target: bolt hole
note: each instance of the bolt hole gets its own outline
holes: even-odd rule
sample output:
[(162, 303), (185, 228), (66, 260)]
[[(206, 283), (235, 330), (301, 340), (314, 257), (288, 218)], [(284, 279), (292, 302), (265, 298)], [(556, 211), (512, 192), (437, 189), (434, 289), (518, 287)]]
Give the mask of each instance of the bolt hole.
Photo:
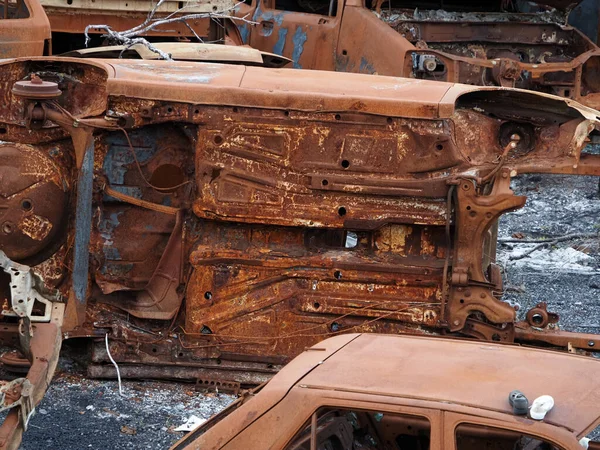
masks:
[(170, 107), (168, 107), (167, 110), (168, 113), (172, 113), (173, 111), (174, 110)]
[(334, 278), (336, 278), (338, 280), (342, 279), (342, 272), (338, 270), (334, 272)]
[(178, 357), (182, 357), (185, 355), (181, 352), (179, 352), (178, 355)]
[(341, 166), (344, 168), (348, 168), (350, 166), (350, 162), (347, 160), (342, 160), (341, 162)]
[(198, 115), (200, 113), (199, 109), (195, 109), (194, 112), (195, 115)]
[(211, 300), (212, 296), (212, 293), (210, 291), (206, 291), (204, 294), (204, 298), (208, 300)]
[(8, 223), (3, 224), (2, 229), (2, 230), (5, 234), (9, 234), (12, 233), (13, 229), (13, 228), (12, 224), (7, 222)]
[(73, 0), (67, 0), (67, 3), (68, 5), (72, 5), (73, 4)]
[(460, 299), (460, 303), (463, 304), (465, 302), (464, 299)]
[(313, 306), (315, 309), (319, 309), (320, 307), (320, 303), (316, 302), (313, 304)]
[(328, 180), (327, 179), (323, 179), (322, 181), (322, 185), (325, 186), (329, 185), (328, 184)]
[(152, 352), (155, 353), (157, 353), (157, 348), (152, 348)]
[(346, 56), (347, 54), (347, 50), (342, 50), (342, 55)]
[(233, 113), (238, 113), (239, 111), (240, 110), (236, 107), (233, 107), (232, 110)]
[(287, 118), (290, 114), (290, 112), (288, 111), (284, 111), (284, 114)]
[(212, 10), (215, 11), (219, 10), (218, 9), (217, 6), (213, 6)]
[(532, 322), (536, 325), (541, 325), (543, 322), (543, 316), (540, 314), (536, 314), (538, 313), (532, 315)]
[(437, 150), (439, 151), (443, 150), (444, 146), (441, 144), (437, 144), (436, 147)]
[(214, 141), (217, 145), (221, 145), (219, 144), (223, 143), (223, 137), (219, 135), (217, 135), (214, 137)]
[(346, 208), (344, 207), (340, 207), (338, 210), (338, 215), (341, 216), (345, 216), (347, 212)]
[(467, 210), (471, 210), (471, 206), (467, 206), (466, 208)]
[(23, 303), (23, 301), (21, 298), (19, 301), (18, 299), (18, 303), (21, 303), (19, 304)]
[(0, 134), (5, 134), (7, 133), (7, 129), (3, 127), (0, 127)]
[(387, 122), (389, 125), (393, 124), (393, 119), (390, 117), (387, 118)]
[(339, 120), (337, 121), (341, 120), (341, 116), (340, 114), (336, 114), (335, 116), (335, 120)]

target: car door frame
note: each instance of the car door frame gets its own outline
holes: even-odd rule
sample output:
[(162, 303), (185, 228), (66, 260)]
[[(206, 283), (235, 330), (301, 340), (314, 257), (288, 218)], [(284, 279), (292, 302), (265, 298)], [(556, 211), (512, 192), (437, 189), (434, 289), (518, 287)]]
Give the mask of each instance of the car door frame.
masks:
[[(430, 439), (430, 450), (442, 450), (441, 440), (443, 436), (442, 421), (442, 413), (439, 409), (415, 405), (413, 400), (412, 405), (407, 405), (403, 398), (344, 391), (337, 391), (321, 389), (316, 389), (301, 385), (293, 388), (288, 393), (278, 404), (265, 413), (250, 426), (241, 432), (223, 448), (227, 450), (240, 450), (250, 448), (267, 448), (271, 450), (283, 450), (292, 441), (299, 431), (303, 430), (312, 417), (320, 408), (327, 407), (374, 411), (392, 414), (401, 414), (425, 417), (430, 421), (431, 428)], [(266, 431), (274, 429), (276, 423), (277, 432), (267, 435)], [(285, 424), (286, 420), (294, 423)]]

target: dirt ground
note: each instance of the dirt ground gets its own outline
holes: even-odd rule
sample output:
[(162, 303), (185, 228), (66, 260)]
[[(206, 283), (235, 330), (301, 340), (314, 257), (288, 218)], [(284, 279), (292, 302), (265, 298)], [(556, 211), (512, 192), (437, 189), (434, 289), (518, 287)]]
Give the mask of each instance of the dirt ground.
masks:
[[(92, 380), (71, 373), (83, 373), (83, 368), (67, 356), (61, 360), (60, 371), (30, 423), (21, 448), (25, 450), (52, 449), (164, 449), (181, 437), (184, 433), (172, 431), (191, 415), (206, 419), (226, 406), (234, 399), (230, 395), (196, 392), (191, 385), (182, 384), (128, 381), (124, 383), (124, 396), (119, 395), (116, 382)], [(547, 302), (550, 310), (560, 313), (562, 328), (573, 331), (600, 332), (600, 311), (597, 307), (600, 296), (600, 244), (597, 238), (586, 238), (562, 242), (537, 251), (524, 258), (513, 260), (532, 247), (532, 244), (514, 243), (499, 245), (498, 255), (505, 272), (505, 300), (520, 304), (522, 313), (542, 300)], [(515, 192), (530, 197), (524, 209), (508, 215), (500, 221), (500, 239), (514, 238), (529, 239), (552, 237), (575, 233), (591, 233), (600, 231), (600, 198), (598, 194), (598, 179), (593, 177), (527, 176), (514, 181)]]

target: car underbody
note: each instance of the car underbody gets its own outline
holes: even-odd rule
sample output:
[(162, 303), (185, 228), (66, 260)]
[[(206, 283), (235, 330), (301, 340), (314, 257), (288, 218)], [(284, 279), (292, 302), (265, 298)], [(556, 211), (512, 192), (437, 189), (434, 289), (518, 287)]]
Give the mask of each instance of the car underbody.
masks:
[[(282, 80), (280, 70), (210, 64), (54, 58), (3, 62), (0, 66), (6, 101), (0, 109), (3, 210), (2, 224), (3, 310), (2, 341), (18, 346), (39, 377), (19, 386), (35, 404), (41, 397), (58, 357), (61, 338), (91, 338), (93, 345), (89, 374), (98, 377), (114, 377), (113, 357), (125, 377), (183, 379), (232, 388), (265, 382), (295, 355), (328, 336), (350, 332), (441, 334), (504, 342), (520, 342), (589, 353), (600, 346), (598, 335), (562, 332), (543, 303), (527, 314), (528, 321), (516, 322), (515, 307), (502, 301), (502, 276), (495, 262), (495, 223), (503, 213), (521, 208), (527, 199), (510, 191), (510, 179), (523, 173), (600, 174), (600, 156), (585, 153), (586, 144), (599, 128), (595, 111), (558, 98), (531, 93), (390, 78), (294, 70)], [(20, 414), (13, 405), (12, 413), (28, 418), (27, 401)], [(384, 100), (374, 94), (382, 90), (390, 93)]]

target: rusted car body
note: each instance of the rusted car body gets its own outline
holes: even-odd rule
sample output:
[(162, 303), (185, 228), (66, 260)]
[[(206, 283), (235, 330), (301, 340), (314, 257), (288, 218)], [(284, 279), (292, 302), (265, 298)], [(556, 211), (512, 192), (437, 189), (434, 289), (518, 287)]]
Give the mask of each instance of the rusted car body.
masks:
[[(578, 30), (566, 24), (565, 15), (547, 11), (524, 13), (514, 7), (506, 12), (506, 2), (452, 2), (449, 6), (443, 2), (419, 2), (343, 0), (322, 3), (317, 0), (302, 7), (305, 2), (291, 2), (283, 0), (253, 0), (251, 4), (241, 4), (236, 8), (239, 16), (250, 15), (257, 24), (238, 23), (243, 40), (255, 48), (280, 54), (293, 59), (296, 68), (300, 68), (390, 75), (480, 85), (516, 87), (550, 93), (577, 100), (596, 109), (600, 108), (599, 47)], [(554, 6), (566, 7), (577, 2), (555, 2)]]
[(26, 58), (0, 61), (0, 173), (2, 200), (0, 227), (2, 314), (1, 341), (20, 349), (32, 363), (28, 377), (11, 386), (3, 406), (12, 409), (0, 433), (0, 448), (12, 445), (43, 392), (59, 353), (61, 337), (93, 340), (91, 376), (114, 377), (107, 348), (125, 377), (184, 379), (232, 387), (265, 382), (289, 360), (324, 337), (351, 332), (454, 334), (501, 342), (522, 342), (586, 352), (600, 348), (600, 335), (562, 332), (543, 303), (528, 313), (526, 321), (516, 322), (515, 308), (502, 301), (502, 279), (496, 263), (494, 225), (501, 214), (521, 208), (527, 199), (510, 191), (510, 178), (526, 172), (600, 176), (600, 156), (586, 153), (585, 144), (600, 126), (596, 111), (558, 97), (524, 91), (365, 75), (170, 61), (55, 58)]
[[(148, 16), (155, 6), (152, 2), (109, 0), (98, 2), (94, 0), (69, 0), (65, 1), (41, 0), (7, 0), (0, 2), (0, 58), (8, 58), (59, 54), (92, 46), (106, 45), (105, 29), (92, 27), (88, 30), (89, 42), (85, 38), (86, 27), (90, 25), (106, 25), (117, 31), (124, 31), (141, 25), (149, 21)], [(164, 0), (154, 14), (153, 19), (163, 19), (168, 16), (172, 19), (186, 15), (194, 18), (183, 21), (177, 21), (155, 27), (139, 35), (153, 41), (185, 42), (203, 40), (207, 42), (240, 45), (241, 38), (232, 20), (225, 17), (214, 18), (206, 17), (207, 13), (222, 12), (226, 16), (236, 3), (226, 0), (205, 0), (196, 2), (192, 5), (170, 0)]]
[[(156, 2), (136, 0), (123, 1), (119, 0), (103, 0), (99, 2), (95, 0), (36, 0), (41, 3), (48, 17), (53, 33), (54, 46), (57, 54), (80, 49), (86, 46), (84, 33), (89, 25), (107, 25), (117, 31), (125, 31), (147, 23), (148, 15), (155, 7)], [(195, 17), (190, 20), (160, 25), (141, 35), (150, 40), (195, 41), (199, 38), (209, 42), (221, 42), (225, 40), (226, 29), (236, 29), (231, 22), (207, 17)], [(176, 17), (180, 8), (184, 8), (180, 14), (190, 15), (226, 11), (232, 8), (235, 3), (231, 0), (205, 0), (193, 2), (185, 2), (173, 0), (164, 0), (156, 10), (155, 19), (163, 19), (167, 17)], [(88, 45), (95, 46), (104, 44), (106, 30), (92, 27), (88, 31), (91, 41)]]
[(51, 54), (51, 34), (49, 21), (43, 9), (38, 0), (7, 0), (0, 2), (0, 59), (24, 56), (42, 56)]
[[(241, 399), (199, 427), (174, 446), (172, 450), (192, 449), (351, 450), (357, 449), (472, 450), (490, 449), (523, 450), (600, 448), (600, 442), (590, 441), (585, 448), (578, 442), (600, 422), (597, 393), (600, 386), (595, 379), (600, 363), (594, 359), (546, 351), (436, 338), (366, 335), (337, 336), (315, 345), (296, 358), (258, 392)], [(542, 395), (552, 395), (556, 404), (541, 421), (515, 415), (506, 397), (516, 388), (532, 399)]]

